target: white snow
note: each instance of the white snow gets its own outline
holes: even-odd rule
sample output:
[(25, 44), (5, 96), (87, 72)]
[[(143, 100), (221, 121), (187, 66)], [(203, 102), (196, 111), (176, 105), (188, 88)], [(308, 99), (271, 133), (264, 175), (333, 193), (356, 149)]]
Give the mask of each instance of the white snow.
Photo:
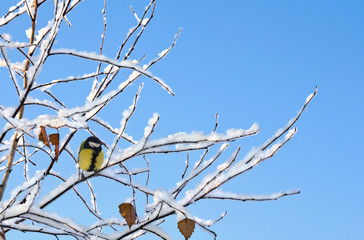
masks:
[(149, 136), (153, 129), (153, 127), (159, 119), (159, 115), (158, 113), (154, 113), (152, 119), (151, 117), (148, 121), (148, 126), (145, 127), (144, 132), (144, 137)]
[(27, 104), (44, 105), (50, 106), (51, 107), (55, 109), (58, 109), (59, 107), (60, 106), (52, 101), (46, 100), (40, 100), (36, 98), (31, 97), (33, 96), (28, 96), (25, 102)]
[(201, 219), (197, 217), (194, 217), (194, 220), (199, 223), (199, 224), (203, 226), (208, 226), (206, 227), (213, 225), (214, 223), (214, 221), (212, 220), (207, 220)]
[(12, 199), (18, 195), (19, 193), (19, 192), (23, 191), (27, 189), (31, 186), (33, 185), (43, 177), (44, 173), (44, 171), (37, 171), (33, 177), (28, 181), (16, 187), (11, 191), (10, 195), (10, 199)]
[(165, 55), (168, 51), (170, 49), (164, 49), (162, 52), (158, 53), (158, 56), (161, 57)]
[(13, 6), (9, 8), (8, 12), (11, 12), (15, 10), (16, 8), (16, 6)]
[(130, 34), (131, 34), (134, 30), (135, 32), (136, 26), (132, 27), (131, 27), (128, 32), (127, 35), (128, 38)]
[(177, 214), (177, 218), (181, 215), (183, 216), (182, 219), (185, 218), (193, 219), (193, 217), (185, 207), (170, 196), (170, 194), (166, 191), (162, 190), (158, 190), (154, 192), (154, 203), (147, 207), (150, 208), (148, 209), (154, 208), (160, 203), (164, 202), (169, 207), (167, 208), (166, 207), (162, 208), (160, 215), (161, 214), (171, 210), (169, 208), (172, 208)]
[(11, 35), (7, 33), (3, 33), (2, 36), (5, 41), (10, 42), (11, 42), (12, 38), (12, 36)]
[(142, 22), (140, 23), (144, 26), (145, 26), (149, 20), (149, 18), (144, 18)]
[(158, 140), (150, 140), (145, 146), (150, 148), (154, 146), (167, 145), (171, 145), (176, 144), (176, 149), (180, 150), (184, 149), (188, 149), (194, 147), (198, 148), (215, 142), (222, 142), (229, 141), (251, 135), (256, 134), (259, 130), (258, 124), (254, 123), (250, 128), (246, 130), (242, 129), (227, 129), (226, 134), (222, 134), (214, 132), (206, 135), (202, 132), (198, 132), (194, 131), (190, 133), (181, 132), (171, 135), (166, 138), (156, 139)]
[(166, 233), (162, 228), (152, 224), (150, 224), (142, 228), (150, 232), (155, 234), (161, 238), (167, 240), (173, 240), (173, 238)]
[(305, 105), (306, 104), (310, 101), (311, 101), (312, 97), (313, 99), (314, 93), (312, 93), (309, 95), (308, 96), (305, 101)]
[(5, 42), (1, 40), (0, 41), (0, 47), (13, 48), (22, 48), (30, 46), (30, 44), (25, 42), (16, 42), (18, 41), (14, 42), (10, 41), (9, 42)]
[(29, 40), (31, 37), (32, 29), (30, 26), (29, 28), (25, 30), (26, 35)]
[(76, 174), (74, 174), (66, 180), (66, 182), (61, 183), (48, 194), (46, 195), (39, 201), (38, 206), (42, 206), (46, 204), (52, 199), (56, 196), (60, 194), (67, 189), (74, 185), (78, 180), (78, 175)]

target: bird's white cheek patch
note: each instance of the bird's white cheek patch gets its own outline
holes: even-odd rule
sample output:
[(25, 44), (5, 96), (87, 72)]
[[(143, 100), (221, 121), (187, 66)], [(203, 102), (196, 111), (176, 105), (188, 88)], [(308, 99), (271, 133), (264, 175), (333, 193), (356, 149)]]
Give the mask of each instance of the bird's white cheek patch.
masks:
[(92, 148), (96, 148), (100, 147), (100, 144), (98, 143), (93, 142), (89, 142), (89, 144)]

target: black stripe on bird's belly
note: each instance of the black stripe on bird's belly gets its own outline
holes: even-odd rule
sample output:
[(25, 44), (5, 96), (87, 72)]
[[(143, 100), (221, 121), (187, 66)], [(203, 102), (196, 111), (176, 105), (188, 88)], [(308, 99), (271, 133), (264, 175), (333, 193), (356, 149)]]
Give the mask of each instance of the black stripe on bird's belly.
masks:
[(93, 171), (95, 170), (95, 166), (97, 157), (100, 152), (100, 150), (98, 149), (94, 150), (93, 150), (92, 154), (91, 163), (87, 171)]

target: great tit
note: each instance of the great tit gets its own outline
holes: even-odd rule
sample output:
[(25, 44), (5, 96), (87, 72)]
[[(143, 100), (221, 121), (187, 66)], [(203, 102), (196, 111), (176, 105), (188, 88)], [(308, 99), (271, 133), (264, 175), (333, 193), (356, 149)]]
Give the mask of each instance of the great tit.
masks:
[(101, 167), (104, 160), (104, 154), (101, 146), (102, 142), (97, 137), (91, 136), (81, 143), (79, 150), (78, 157), (78, 163), (80, 168), (86, 171), (92, 171), (99, 170)]

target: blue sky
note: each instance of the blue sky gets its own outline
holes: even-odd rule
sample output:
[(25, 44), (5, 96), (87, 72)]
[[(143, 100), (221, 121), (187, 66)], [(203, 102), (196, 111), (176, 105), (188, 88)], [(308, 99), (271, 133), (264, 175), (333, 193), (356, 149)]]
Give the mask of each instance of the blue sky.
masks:
[[(259, 123), (261, 131), (258, 135), (232, 144), (231, 151), (240, 144), (243, 152), (262, 143), (296, 114), (309, 94), (318, 86), (318, 93), (297, 124), (298, 134), (276, 156), (224, 186), (224, 190), (240, 193), (264, 194), (300, 188), (301, 194), (270, 202), (236, 202), (207, 200), (191, 208), (190, 212), (201, 218), (216, 219), (227, 209), (228, 215), (211, 229), (218, 233), (219, 240), (232, 239), (288, 239), (364, 239), (364, 195), (363, 182), (364, 160), (361, 152), (363, 141), (364, 100), (363, 96), (364, 80), (364, 2), (352, 0), (344, 1), (333, 0), (283, 1), (248, 1), (226, 0), (176, 1), (158, 0), (155, 15), (132, 57), (139, 58), (145, 55), (151, 59), (170, 45), (179, 28), (183, 29), (175, 47), (167, 57), (151, 68), (152, 72), (163, 79), (177, 95), (171, 96), (152, 80), (142, 79), (116, 101), (114, 107), (130, 105), (140, 81), (145, 83), (135, 117), (135, 121), (129, 126), (128, 132), (137, 136), (154, 112), (159, 112), (161, 119), (155, 134), (155, 138), (181, 131), (201, 130), (207, 133), (213, 129), (215, 122), (215, 114), (219, 113), (219, 131), (224, 132), (229, 128), (249, 128), (253, 122)], [(101, 10), (104, 1), (85, 1), (68, 17), (72, 24), (71, 28), (64, 24), (55, 47), (97, 52), (103, 27)], [(104, 55), (112, 57), (128, 31), (136, 22), (128, 6), (131, 4), (140, 16), (148, 1), (119, 1), (109, 0), (107, 4), (108, 30)], [(155, 175), (151, 175), (151, 186), (156, 187), (175, 178), (168, 173), (168, 168), (183, 168), (184, 156), (178, 156), (174, 163), (169, 159), (154, 159), (150, 167), (160, 168)], [(39, 79), (56, 78), (85, 73), (83, 68), (66, 59), (62, 62), (49, 62), (49, 70), (40, 75)], [(213, 239), (199, 228), (190, 239)], [(172, 223), (167, 222), (166, 228), (177, 239), (181, 239)], [(119, 114), (108, 112), (105, 117), (115, 116), (115, 124), (120, 123), (121, 109)], [(90, 90), (77, 88), (75, 93), (82, 95)], [(7, 95), (0, 89), (2, 105)], [(17, 37), (26, 39), (24, 32), (19, 31)], [(19, 21), (4, 31), (22, 25)], [(54, 92), (67, 90), (61, 87)], [(91, 8), (97, 11), (90, 15)]]

